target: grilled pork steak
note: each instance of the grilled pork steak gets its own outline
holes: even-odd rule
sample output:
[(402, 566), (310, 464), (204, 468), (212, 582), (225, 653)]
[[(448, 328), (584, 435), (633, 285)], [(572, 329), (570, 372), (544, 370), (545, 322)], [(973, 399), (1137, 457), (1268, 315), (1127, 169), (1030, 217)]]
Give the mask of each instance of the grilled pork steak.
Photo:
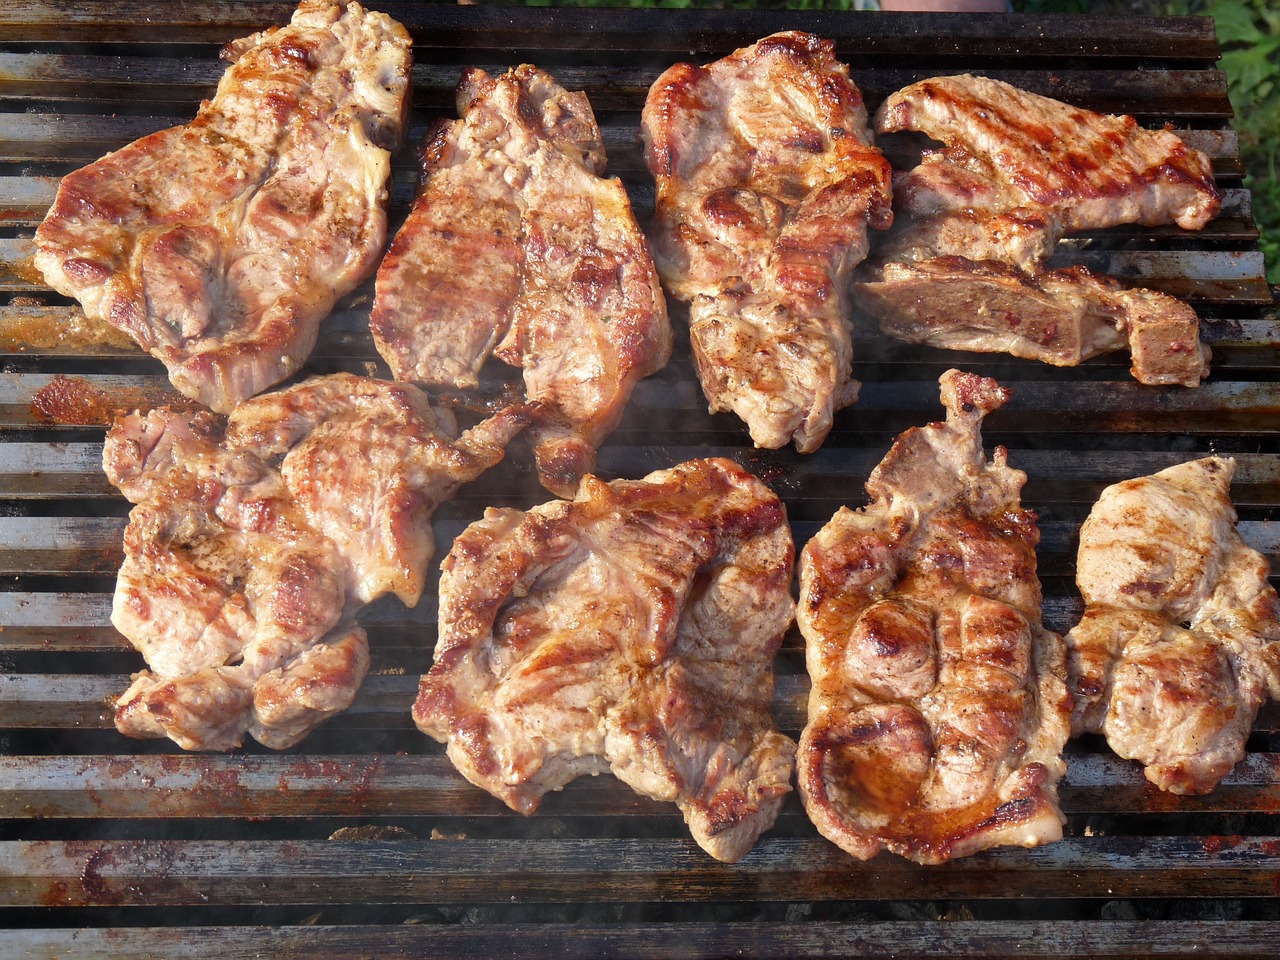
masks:
[(790, 781), (795, 744), (775, 730), (771, 710), (774, 656), (795, 612), (790, 592), (793, 546), (783, 506), (769, 489), (730, 460), (694, 460), (636, 481), (585, 479), (576, 500), (546, 503), (531, 510), (492, 509), (459, 536), (443, 565), (436, 661), (422, 681), (412, 715), (422, 731), (448, 744), (448, 755), (467, 778), (524, 814), (535, 812), (543, 795), (582, 775), (610, 770), (642, 795), (677, 802), (697, 842), (718, 860), (738, 860), (774, 821)]
[(689, 303), (690, 334), (699, 378), (712, 411), (733, 411), (746, 423), (756, 446), (777, 448), (793, 441), (800, 452), (816, 451), (831, 428), (834, 412), (856, 401), (859, 384), (851, 379), (852, 347), (847, 295), (850, 273), (868, 252), (867, 224), (884, 229), (891, 220), (890, 168), (871, 140), (861, 95), (848, 76), (848, 68), (834, 59), (834, 43), (802, 32), (778, 33), (703, 68), (682, 62), (670, 68), (651, 87), (641, 116), (647, 163), (657, 183), (655, 258), (671, 293)]
[(583, 474), (593, 467), (596, 448), (616, 425), (636, 381), (659, 370), (670, 358), (671, 334), (658, 276), (620, 180), (602, 178), (606, 158), (599, 130), (585, 94), (566, 91), (541, 70), (525, 64), (496, 78), (476, 69), (467, 70), (458, 89), (459, 120), (437, 126), (427, 137), (422, 191), (378, 272), (371, 324), (377, 347), (398, 379), (465, 388), (477, 386), (480, 368), (492, 353), (523, 372), (526, 393), (543, 414), (530, 429), (540, 480), (551, 492), (572, 497)]
[(813, 689), (797, 758), (799, 788), (808, 814), (823, 835), (862, 860), (885, 848), (921, 863), (935, 863), (1000, 844), (1031, 846), (1060, 838), (1063, 821), (1057, 802), (1057, 783), (1066, 769), (1061, 754), (1069, 733), (1071, 711), (1062, 639), (1042, 627), (1035, 550), (1039, 537), (1035, 515), (1019, 506), (1024, 474), (1007, 466), (1003, 447), (987, 462), (981, 444), (980, 421), (1009, 397), (994, 381), (951, 370), (940, 379), (948, 421), (905, 431), (866, 483), (872, 503), (856, 512), (843, 507), (801, 552), (799, 619)]
[(1245, 754), (1245, 745), (1260, 704), (1280, 694), (1280, 604), (1268, 581), (1269, 562), (1240, 538), (1229, 493), (1235, 462), (1211, 456), (1106, 488), (1081, 529), (1076, 579), (1087, 605), (1082, 621), (1067, 634), (1072, 689), (1075, 695), (1074, 731), (1103, 733), (1117, 755), (1144, 763), (1147, 780), (1174, 794), (1208, 794)]
[(227, 749), (240, 744), (246, 731), (267, 747), (288, 748), (331, 714), (349, 706), (369, 665), (365, 633), (349, 621), (360, 607), (389, 592), (411, 607), (419, 599), (433, 546), (429, 516), (458, 486), (502, 459), (507, 440), (524, 425), (514, 412), (503, 413), (453, 440), (420, 391), (410, 386), (338, 374), (250, 400), (237, 408), (223, 428), (211, 413), (181, 414), (165, 409), (124, 417), (109, 431), (103, 455), (107, 475), (132, 503), (111, 622), (144, 656), (150, 668), (141, 672), (116, 704), (116, 727), (132, 737), (169, 737), (186, 749)]
[[(898, 227), (877, 257), (882, 270), (858, 288), (860, 301), (890, 335), (909, 341), (969, 350), (1006, 352), (1059, 365), (1074, 365), (1089, 357), (1129, 345), (1133, 358), (1133, 375), (1142, 383), (1196, 386), (1208, 372), (1208, 350), (1200, 343), (1198, 318), (1192, 308), (1158, 291), (1125, 289), (1080, 267), (1051, 271), (1045, 266), (1059, 237), (1071, 232), (1134, 223), (1199, 229), (1218, 212), (1220, 200), (1208, 158), (1167, 131), (1142, 130), (1132, 118), (1099, 115), (986, 78), (965, 75), (920, 81), (890, 96), (876, 113), (878, 132), (919, 131), (947, 145), (893, 181)], [(933, 286), (943, 294), (938, 300), (926, 294)]]
[(411, 58), (409, 36), (397, 22), (352, 3), (304, 0), (289, 24), (228, 44), (223, 54), (232, 64), (191, 123), (154, 133), (63, 178), (52, 208), (36, 234), (36, 265), (53, 288), (80, 301), (86, 314), (117, 326), (166, 365), (175, 388), (221, 413), (297, 371), (314, 347), (319, 323), (338, 300), (372, 272), (383, 249), (390, 153), (399, 143), (405, 123)]

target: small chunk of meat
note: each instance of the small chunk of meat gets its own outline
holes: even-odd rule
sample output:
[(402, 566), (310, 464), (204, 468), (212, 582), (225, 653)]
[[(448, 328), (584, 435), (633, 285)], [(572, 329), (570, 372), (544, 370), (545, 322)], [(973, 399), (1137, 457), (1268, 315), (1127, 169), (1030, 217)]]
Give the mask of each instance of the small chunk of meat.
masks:
[(1210, 349), (1200, 342), (1198, 317), (1191, 307), (1171, 297), (1147, 290), (1127, 288), (1079, 267), (1026, 273), (997, 261), (979, 261), (952, 255), (914, 262), (885, 264), (880, 280), (859, 285), (863, 305), (879, 318), (882, 331), (904, 341), (946, 348), (982, 352), (998, 351), (1059, 366), (1074, 366), (1091, 357), (1127, 347), (1131, 348), (1133, 378), (1144, 384), (1196, 387), (1209, 372)]

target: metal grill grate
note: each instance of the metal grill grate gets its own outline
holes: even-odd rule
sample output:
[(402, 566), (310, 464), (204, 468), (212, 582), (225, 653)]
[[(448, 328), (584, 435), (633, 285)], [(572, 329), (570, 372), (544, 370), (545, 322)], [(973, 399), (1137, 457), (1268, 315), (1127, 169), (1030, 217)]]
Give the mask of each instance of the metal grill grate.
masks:
[[(320, 956), (797, 957), (965, 955), (1116, 957), (1202, 951), (1235, 956), (1274, 954), (1280, 871), (1280, 708), (1264, 707), (1244, 761), (1209, 798), (1163, 796), (1093, 737), (1072, 743), (1062, 794), (1068, 838), (1038, 850), (998, 850), (932, 869), (884, 856), (862, 865), (817, 836), (793, 795), (776, 826), (739, 865), (719, 865), (697, 850), (672, 807), (641, 799), (608, 777), (575, 782), (527, 820), (461, 780), (436, 744), (413, 730), (408, 709), (435, 640), (433, 586), (414, 612), (386, 600), (365, 610), (375, 665), (354, 707), (284, 755), (249, 746), (228, 756), (185, 755), (166, 742), (132, 742), (113, 731), (108, 704), (142, 663), (107, 622), (127, 506), (100, 473), (102, 420), (109, 407), (173, 400), (160, 365), (128, 347), (81, 347), (57, 335), (80, 311), (49, 291), (24, 262), (60, 175), (145, 133), (187, 120), (221, 75), (216, 45), (289, 17), (292, 3), (153, 4), (100, 0), (78, 4), (10, 3), (0, 9), (0, 659), (0, 922), (0, 956)], [(1280, 332), (1263, 272), (1211, 22), (1188, 19), (459, 8), (378, 2), (415, 36), (413, 143), (449, 103), (462, 63), (498, 70), (529, 60), (590, 95), (606, 135), (611, 171), (623, 177), (643, 219), (654, 201), (638, 143), (638, 111), (649, 83), (675, 59), (709, 60), (780, 28), (807, 29), (833, 38), (872, 108), (892, 90), (934, 73), (977, 71), (1092, 108), (1171, 125), (1211, 157), (1226, 199), (1223, 214), (1200, 233), (1124, 226), (1064, 243), (1057, 262), (1078, 263), (1189, 299), (1215, 352), (1213, 377), (1199, 390), (1143, 388), (1130, 380), (1123, 355), (1064, 371), (1011, 358), (950, 353), (888, 341), (861, 325), (854, 373), (864, 390), (816, 455), (753, 450), (735, 417), (706, 415), (685, 344), (667, 369), (639, 386), (623, 423), (600, 453), (601, 474), (633, 477), (693, 456), (730, 455), (771, 483), (787, 503), (798, 547), (843, 503), (863, 504), (862, 483), (899, 430), (940, 417), (936, 377), (951, 364), (993, 376), (1015, 389), (1013, 401), (989, 419), (985, 436), (1031, 476), (1023, 500), (1041, 513), (1047, 625), (1065, 631), (1081, 610), (1072, 580), (1076, 529), (1103, 485), (1214, 451), (1238, 458), (1235, 495), (1246, 541), (1279, 559)], [(485, 505), (529, 506), (546, 499), (519, 450), (435, 515), (439, 556)], [(305, 372), (365, 371), (374, 361), (365, 288), (339, 306)], [(780, 656), (776, 713), (784, 731), (800, 730), (807, 691), (800, 640), (793, 630)], [(412, 192), (412, 150), (398, 157), (394, 208), (402, 215)], [(32, 401), (59, 376), (65, 402), (52, 413)]]

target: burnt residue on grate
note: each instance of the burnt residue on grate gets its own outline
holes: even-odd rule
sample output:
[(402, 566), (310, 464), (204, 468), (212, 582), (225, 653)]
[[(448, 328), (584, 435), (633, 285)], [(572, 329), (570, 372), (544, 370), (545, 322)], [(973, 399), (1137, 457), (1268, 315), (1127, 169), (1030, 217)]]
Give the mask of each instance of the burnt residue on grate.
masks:
[[(175, 6), (91, 0), (73, 7), (35, 2), (0, 7), (0, 685), (0, 924), (22, 934), (0, 942), (0, 955), (198, 956), (215, 937), (221, 956), (333, 956), (794, 957), (970, 955), (1115, 957), (1212, 951), (1237, 957), (1274, 954), (1280, 879), (1280, 707), (1262, 709), (1244, 760), (1209, 797), (1162, 795), (1093, 736), (1072, 742), (1062, 793), (1068, 837), (1038, 850), (1000, 849), (934, 869), (883, 856), (863, 865), (817, 836), (794, 796), (749, 857), (728, 866), (699, 852), (671, 807), (638, 797), (608, 776), (575, 782), (525, 819), (461, 779), (438, 746), (413, 729), (408, 710), (434, 644), (434, 582), (414, 611), (384, 599), (364, 610), (374, 667), (353, 707), (283, 755), (251, 745), (227, 755), (185, 755), (166, 741), (127, 741), (111, 725), (111, 702), (142, 662), (108, 623), (126, 505), (100, 472), (103, 429), (115, 411), (181, 402), (158, 363), (84, 317), (31, 269), (31, 238), (65, 173), (144, 134), (188, 119), (219, 79), (218, 44), (288, 18), (292, 2)], [(531, 10), (374, 2), (406, 24), (416, 40), (411, 143), (394, 159), (393, 228), (413, 197), (414, 145), (433, 118), (451, 114), (452, 88), (464, 63), (496, 71), (527, 60), (548, 68), (566, 87), (585, 89), (599, 114), (613, 174), (623, 177), (643, 221), (652, 214), (653, 185), (643, 167), (637, 116), (649, 83), (676, 59), (707, 61), (780, 28), (831, 35), (872, 109), (889, 92), (927, 75), (974, 71), (1102, 111), (1132, 113), (1148, 126), (1169, 125), (1210, 157), (1224, 197), (1223, 213), (1202, 232), (1123, 226), (1064, 241), (1057, 257), (1188, 299), (1215, 353), (1212, 377), (1198, 390), (1142, 388), (1118, 354), (1067, 371), (1001, 356), (952, 353), (890, 341), (859, 322), (854, 374), (865, 386), (817, 454), (753, 450), (735, 417), (707, 414), (683, 340), (670, 367), (638, 385), (623, 422), (599, 452), (601, 474), (634, 477), (693, 456), (728, 455), (771, 484), (785, 502), (799, 546), (842, 504), (862, 505), (864, 479), (901, 429), (939, 418), (936, 377), (950, 365), (997, 377), (1015, 392), (985, 431), (1029, 477), (1023, 501), (1041, 514), (1046, 625), (1065, 631), (1081, 613), (1073, 581), (1076, 529), (1104, 485), (1213, 452), (1237, 457), (1234, 492), (1247, 542), (1280, 561), (1280, 343), (1211, 22), (1202, 19), (859, 14), (741, 11)], [(435, 514), (439, 554), (486, 506), (542, 503), (528, 454), (518, 450)], [(338, 304), (304, 372), (385, 372), (368, 336), (369, 286)], [(807, 689), (800, 638), (793, 630), (779, 655), (775, 715), (792, 735), (803, 725)], [(911, 165), (922, 143), (900, 136), (884, 144), (896, 166)], [(485, 386), (499, 399), (511, 379), (496, 372)]]

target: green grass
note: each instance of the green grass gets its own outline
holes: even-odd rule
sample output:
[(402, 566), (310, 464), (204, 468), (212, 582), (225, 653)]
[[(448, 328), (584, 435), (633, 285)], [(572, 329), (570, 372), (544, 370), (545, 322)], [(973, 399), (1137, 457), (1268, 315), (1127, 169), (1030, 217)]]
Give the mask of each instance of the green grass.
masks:
[(1253, 193), (1254, 215), (1262, 234), (1260, 244), (1268, 264), (1267, 276), (1270, 283), (1280, 285), (1280, 181), (1277, 177), (1277, 156), (1280, 152), (1280, 9), (1276, 9), (1271, 0), (1214, 0), (1204, 5), (1204, 12), (1214, 16), (1219, 42), (1224, 51), (1221, 64), (1228, 77), (1230, 95), (1236, 115), (1234, 126), (1241, 138), (1241, 154), (1246, 172), (1245, 184)]

